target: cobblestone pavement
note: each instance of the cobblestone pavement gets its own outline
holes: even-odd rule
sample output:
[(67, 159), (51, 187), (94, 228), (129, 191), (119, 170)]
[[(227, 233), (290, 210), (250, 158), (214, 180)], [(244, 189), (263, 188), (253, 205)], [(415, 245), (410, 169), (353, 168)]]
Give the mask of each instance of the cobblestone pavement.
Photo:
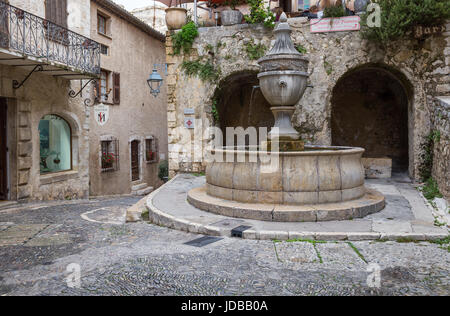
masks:
[[(0, 295), (252, 295), (430, 295), (450, 295), (450, 256), (447, 244), (383, 242), (285, 242), (223, 238), (202, 247), (191, 246), (184, 244), (201, 236), (143, 223), (123, 224), (124, 215), (127, 207), (135, 203), (138, 199), (128, 197), (96, 201), (85, 201), (45, 205), (19, 206), (14, 209), (0, 211)], [(81, 288), (68, 287), (67, 280), (74, 272), (66, 270), (72, 264), (80, 265), (81, 272)], [(380, 288), (368, 287), (377, 281), (377, 267), (376, 263), (380, 269)]]

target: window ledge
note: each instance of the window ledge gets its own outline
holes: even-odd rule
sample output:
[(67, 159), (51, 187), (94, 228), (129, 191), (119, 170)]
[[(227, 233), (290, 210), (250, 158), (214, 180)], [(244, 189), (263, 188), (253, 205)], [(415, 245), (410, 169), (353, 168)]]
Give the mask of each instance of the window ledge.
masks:
[(78, 178), (80, 176), (79, 175), (78, 171), (72, 171), (67, 171), (48, 174), (42, 175), (40, 177), (40, 184), (42, 185), (46, 185), (60, 182)]
[(98, 31), (97, 33), (102, 36), (111, 40), (113, 39), (111, 35), (109, 35), (102, 33)]

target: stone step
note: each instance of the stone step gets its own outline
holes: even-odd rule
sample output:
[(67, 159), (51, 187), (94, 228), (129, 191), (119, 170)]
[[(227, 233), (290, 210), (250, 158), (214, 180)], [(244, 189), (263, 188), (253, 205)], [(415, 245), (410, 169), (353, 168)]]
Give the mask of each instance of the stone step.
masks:
[(147, 187), (145, 188), (137, 191), (133, 191), (132, 194), (136, 196), (144, 196), (149, 194), (153, 191), (153, 187)]
[(138, 191), (143, 189), (147, 187), (148, 186), (147, 183), (139, 183), (141, 184), (136, 184), (132, 186), (131, 190), (134, 191)]

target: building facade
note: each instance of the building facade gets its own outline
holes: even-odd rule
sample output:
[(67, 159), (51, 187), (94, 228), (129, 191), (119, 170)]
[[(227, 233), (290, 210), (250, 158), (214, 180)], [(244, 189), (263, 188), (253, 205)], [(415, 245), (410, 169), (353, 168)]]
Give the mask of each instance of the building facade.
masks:
[(158, 164), (167, 157), (167, 129), (166, 90), (164, 84), (158, 97), (152, 96), (147, 81), (154, 68), (154, 64), (158, 64), (158, 72), (164, 77), (165, 71), (165, 37), (160, 33), (138, 19), (121, 7), (110, 1), (91, 0), (90, 20), (91, 30), (90, 36), (101, 44), (101, 74), (96, 88), (95, 103), (91, 108), (90, 123), (90, 192), (91, 196), (122, 194), (146, 194), (161, 183), (158, 177)]
[(90, 39), (90, 16), (88, 0), (61, 0), (33, 1), (11, 0), (6, 2), (0, 0), (0, 200), (38, 200), (87, 198), (89, 194), (89, 112), (85, 107), (82, 99), (69, 97), (76, 95), (83, 83), (98, 76), (100, 69), (100, 46)]

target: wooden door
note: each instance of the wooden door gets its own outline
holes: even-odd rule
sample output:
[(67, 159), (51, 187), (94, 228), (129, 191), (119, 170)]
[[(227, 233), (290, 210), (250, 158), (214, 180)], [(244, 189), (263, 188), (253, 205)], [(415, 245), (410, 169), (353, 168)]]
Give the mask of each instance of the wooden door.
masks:
[(4, 200), (7, 199), (8, 192), (7, 181), (8, 174), (7, 173), (7, 113), (7, 108), (6, 99), (0, 97), (0, 200)]
[(132, 181), (136, 181), (140, 179), (139, 159), (139, 141), (132, 141), (131, 146), (131, 167), (132, 177)]

